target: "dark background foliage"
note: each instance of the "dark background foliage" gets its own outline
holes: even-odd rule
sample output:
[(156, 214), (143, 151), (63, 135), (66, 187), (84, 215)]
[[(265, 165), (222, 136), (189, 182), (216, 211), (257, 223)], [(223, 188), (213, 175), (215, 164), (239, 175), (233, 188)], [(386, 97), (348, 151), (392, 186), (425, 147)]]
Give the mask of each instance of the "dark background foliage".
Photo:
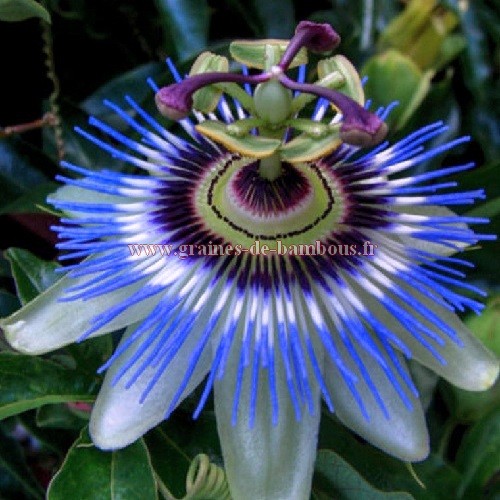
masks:
[[(113, 120), (101, 104), (104, 97), (118, 101), (128, 92), (151, 108), (144, 80), (148, 76), (167, 82), (163, 61), (168, 54), (185, 72), (201, 49), (226, 53), (228, 41), (235, 38), (289, 38), (300, 19), (330, 22), (343, 38), (340, 51), (371, 76), (367, 89), (377, 94), (376, 82), (390, 73), (393, 86), (374, 96), (401, 92), (401, 113), (414, 107), (405, 120), (394, 118), (391, 133), (396, 137), (421, 124), (442, 118), (450, 127), (450, 136), (470, 135), (473, 140), (445, 161), (452, 163), (475, 161), (478, 168), (457, 178), (464, 189), (485, 187), (489, 199), (469, 213), (492, 218), (489, 232), (500, 232), (499, 152), (500, 148), (500, 11), (496, 0), (422, 0), (421, 5), (434, 4), (432, 19), (411, 36), (411, 19), (391, 36), (391, 21), (403, 11), (406, 2), (391, 0), (143, 0), (46, 0), (45, 6), (51, 17), (50, 27), (38, 18), (0, 23), (0, 42), (2, 49), (0, 124), (5, 129), (0, 141), (0, 248), (9, 249), (0, 260), (0, 316), (6, 315), (47, 287), (54, 278), (54, 264), (43, 261), (55, 259), (54, 238), (48, 227), (55, 219), (44, 208), (44, 197), (58, 186), (53, 181), (60, 155), (88, 167), (124, 169), (124, 165), (76, 137), (71, 130), (76, 125), (85, 126), (89, 112)], [(459, 391), (421, 371), (414, 373), (429, 404), (428, 415), (433, 451), (429, 459), (411, 470), (364, 443), (324, 414), (313, 492), (314, 498), (498, 498), (500, 494), (500, 437), (499, 386), (479, 395)], [(110, 352), (110, 341), (100, 340), (66, 350), (52, 359), (27, 358), (0, 351), (0, 460), (0, 498), (41, 498), (52, 475), (58, 470), (73, 441), (86, 444), (86, 407), (68, 406), (68, 401), (91, 402), (99, 382), (89, 368), (89, 360)], [(128, 450), (109, 455), (72, 446), (63, 469), (52, 486), (49, 498), (108, 498), (110, 460), (116, 460), (125, 471), (130, 464), (138, 473), (121, 477), (125, 498), (133, 498), (140, 487), (144, 498), (155, 498), (155, 481), (179, 497), (184, 493), (184, 479), (190, 462), (197, 453), (207, 453), (216, 464), (221, 461), (212, 412), (208, 409), (195, 425), (190, 418), (190, 398), (173, 417)], [(498, 327), (499, 323), (499, 243), (491, 243), (467, 256), (477, 264), (470, 278), (489, 291), (491, 299), (482, 318), (466, 318), (473, 331), (499, 353)], [(444, 39), (432, 35), (425, 43), (424, 55), (437, 45), (445, 59), (430, 61), (395, 43), (394, 36), (406, 33), (414, 49), (426, 28), (451, 12), (456, 22)], [(21, 133), (6, 133), (5, 127), (37, 121), (48, 111), (55, 112), (59, 124)], [(20, 371), (39, 383), (26, 387), (16, 379)], [(75, 477), (92, 485), (86, 489), (75, 490)], [(71, 370), (65, 364), (68, 360), (81, 370)], [(71, 399), (61, 400), (61, 393), (71, 393)], [(397, 57), (386, 53), (391, 48), (399, 51)], [(64, 392), (58, 384), (64, 378)], [(12, 410), (11, 400), (19, 402)]]

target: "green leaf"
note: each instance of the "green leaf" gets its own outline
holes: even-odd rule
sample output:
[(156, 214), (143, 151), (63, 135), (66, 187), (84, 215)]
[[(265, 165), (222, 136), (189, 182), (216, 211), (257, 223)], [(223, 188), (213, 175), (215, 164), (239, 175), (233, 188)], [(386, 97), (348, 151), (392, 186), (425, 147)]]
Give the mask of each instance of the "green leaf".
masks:
[(466, 48), (467, 44), (466, 38), (459, 34), (451, 34), (446, 37), (443, 41), (441, 45), (441, 49), (439, 55), (434, 63), (434, 67), (437, 72), (443, 69), (452, 61)]
[(86, 427), (70, 450), (61, 468), (50, 483), (47, 495), (47, 500), (66, 500), (71, 497), (80, 500), (109, 500), (130, 499), (153, 500), (157, 499), (156, 484), (147, 449), (143, 441), (139, 440), (125, 449), (109, 452), (99, 450), (92, 444)]
[[(126, 166), (124, 161), (117, 158), (113, 158), (112, 155), (83, 137), (75, 131), (75, 127), (79, 127), (91, 133), (96, 131), (91, 129), (88, 124), (88, 115), (84, 110), (67, 101), (61, 100), (60, 105), (60, 112), (61, 120), (60, 125), (64, 139), (65, 160), (71, 163), (93, 170), (98, 170), (104, 168), (115, 170), (124, 170)], [(45, 153), (55, 158), (57, 157), (57, 145), (55, 141), (55, 135), (52, 130), (48, 128), (43, 128), (43, 148)], [(114, 114), (111, 113), (105, 117), (113, 117), (109, 121), (110, 125), (116, 126), (124, 131), (123, 121)], [(105, 108), (101, 106), (101, 112)]]
[(490, 349), (498, 356), (500, 356), (500, 294), (496, 294), (489, 299), (485, 309), (482, 311), (481, 315), (471, 315), (465, 319), (465, 323), (470, 330)]
[[(205, 409), (196, 422), (192, 421), (191, 416), (196, 404), (192, 407), (187, 408), (190, 400), (199, 401), (194, 394), (166, 421), (148, 433), (145, 437), (155, 471), (164, 488), (168, 489), (174, 497), (182, 497), (186, 494), (185, 480), (190, 464), (196, 455), (202, 452), (207, 453), (212, 459), (221, 455), (220, 446), (216, 426), (214, 413)], [(185, 407), (185, 412), (181, 411)]]
[(0, 20), (13, 22), (16, 21), (21, 21), (29, 18), (38, 17), (51, 24), (50, 14), (45, 8), (34, 0), (0, 0)]
[(40, 427), (45, 428), (55, 428), (62, 429), (79, 430), (86, 424), (86, 420), (80, 417), (65, 404), (53, 404), (49, 405), (46, 405), (38, 409), (36, 415), (36, 424)]
[(485, 485), (488, 481), (500, 468), (500, 408), (497, 409), (475, 424), (467, 433), (458, 451), (456, 461), (457, 466), (463, 473), (463, 475), (458, 492), (458, 498), (471, 498), (470, 492)]
[(26, 462), (22, 449), (17, 440), (5, 433), (4, 429), (0, 426), (0, 473), (6, 474), (10, 478), (19, 485), (25, 495), (29, 498), (43, 499), (43, 490), (34, 477)]
[(432, 453), (425, 461), (413, 464), (413, 469), (425, 486), (425, 490), (414, 478), (404, 463), (382, 452), (368, 444), (362, 444), (350, 432), (328, 413), (324, 412), (320, 427), (319, 447), (335, 450), (345, 460), (375, 488), (385, 491), (404, 491), (410, 493), (416, 500), (448, 500), (454, 497), (460, 481), (460, 474), (436, 454)]
[(0, 208), (0, 214), (7, 213), (27, 213), (46, 212), (46, 210), (52, 210), (52, 208), (47, 205), (46, 200), (47, 196), (59, 187), (56, 183), (50, 181), (48, 182), (44, 182), (23, 194), (10, 203)]
[[(463, 390), (447, 384), (443, 384), (442, 389), (443, 396), (452, 414), (456, 420), (463, 422), (467, 422), (479, 420), (487, 413), (495, 408), (497, 408), (500, 402), (500, 381), (497, 380), (496, 384), (487, 391), (479, 392), (472, 392)], [(500, 357), (500, 295), (497, 294), (490, 298), (486, 306), (481, 315), (472, 314), (465, 318), (464, 322), (474, 335), (481, 340), (483, 344)]]
[(435, 390), (439, 380), (439, 377), (436, 373), (413, 360), (409, 360), (408, 365), (410, 372), (412, 378), (418, 391), (420, 400), (425, 412), (429, 407), (433, 398)]
[(159, 12), (162, 20), (166, 37), (172, 40), (178, 55), (181, 60), (185, 60), (207, 47), (210, 16), (210, 12), (207, 0), (155, 0)]
[(68, 450), (77, 437), (81, 429), (85, 425), (85, 421), (78, 429), (73, 429), (42, 427), (38, 426), (36, 419), (36, 411), (29, 411), (21, 414), (16, 417), (20, 424), (32, 437), (38, 441), (42, 448), (50, 453), (55, 453), (61, 460), (65, 457)]
[(49, 172), (51, 177), (56, 170), (55, 164), (45, 155), (29, 144), (17, 138), (8, 138), (0, 140), (0, 184), (2, 187), (2, 197), (0, 203), (0, 209), (15, 201), (21, 196), (40, 186), (50, 181), (50, 177), (43, 172)]
[(296, 27), (293, 2), (290, 0), (253, 0), (254, 7), (261, 25), (263, 26), (263, 33), (262, 38), (290, 38), (293, 34)]
[[(498, 176), (500, 172), (500, 162), (497, 160), (493, 162), (479, 167), (456, 177), (459, 183), (460, 190), (469, 190), (485, 188), (487, 198), (486, 202), (479, 204), (471, 209), (466, 211), (464, 215), (469, 216), (490, 217), (490, 223), (482, 227), (482, 232), (489, 234), (500, 234), (500, 214), (499, 210), (500, 190), (500, 184), (498, 181)], [(476, 266), (474, 274), (474, 278), (485, 280), (489, 280), (495, 287), (498, 281), (498, 270), (497, 257), (500, 250), (500, 240), (481, 243), (481, 251), (468, 252), (467, 256)]]
[(497, 217), (500, 213), (500, 196), (490, 200), (468, 211), (467, 214), (468, 216), (479, 217), (485, 217), (490, 218)]
[(171, 438), (163, 426), (158, 426), (146, 435), (145, 439), (147, 444), (153, 467), (163, 485), (171, 494), (177, 498), (181, 498), (186, 494), (185, 480), (191, 461), (191, 457)]
[(113, 349), (113, 344), (112, 335), (105, 335), (88, 339), (83, 342), (70, 344), (65, 348), (75, 362), (77, 369), (90, 375), (95, 374), (100, 366), (111, 356)]
[(89, 402), (93, 401), (98, 387), (98, 379), (73, 370), (67, 369), (49, 360), (15, 353), (1, 352), (0, 357), (0, 419), (48, 404), (75, 401), (82, 401)]
[(429, 72), (423, 73), (410, 58), (395, 50), (391, 49), (380, 55), (370, 58), (362, 71), (362, 75), (369, 76), (364, 90), (366, 95), (372, 99), (378, 105), (386, 106), (394, 101), (399, 101), (399, 106), (392, 112), (387, 121), (396, 129), (402, 128), (424, 99), (430, 87), (430, 83), (433, 73)]
[(444, 382), (442, 382), (440, 387), (442, 396), (455, 420), (464, 423), (473, 422), (479, 420), (486, 414), (499, 406), (500, 400), (500, 381), (497, 381), (489, 390), (478, 392), (472, 392), (461, 389)]
[(23, 305), (30, 301), (57, 281), (62, 276), (54, 271), (59, 267), (58, 263), (43, 261), (28, 251), (17, 248), (10, 248), (4, 254), (10, 263), (12, 272), (19, 298)]
[[(498, 99), (500, 87), (495, 68), (496, 55), (498, 51), (498, 30), (499, 20), (498, 9), (495, 3), (476, 1), (467, 3), (467, 8), (463, 8), (462, 3), (457, 0), (448, 0), (448, 3), (456, 7), (455, 11), (460, 17), (461, 30), (466, 39), (466, 46), (461, 58), (460, 77), (469, 91), (463, 94), (463, 111), (466, 115), (463, 120), (468, 122), (475, 139), (480, 143), (482, 152), (488, 161), (493, 161), (498, 158), (498, 153), (500, 145), (500, 129), (498, 125)], [(496, 31), (488, 29), (489, 23), (496, 27)]]
[(410, 494), (403, 492), (393, 492), (389, 493), (378, 490), (371, 485), (350, 465), (337, 454), (329, 450), (320, 450), (318, 453), (315, 466), (315, 473), (313, 481), (313, 498), (324, 499), (328, 498), (338, 500), (357, 500), (361, 498), (365, 500), (410, 500), (413, 498)]
[(5, 317), (11, 314), (16, 311), (20, 307), (20, 303), (17, 297), (10, 293), (0, 289), (0, 317)]
[(112, 79), (98, 89), (81, 103), (81, 108), (87, 113), (101, 118), (105, 117), (108, 123), (112, 122), (113, 126), (118, 125), (123, 129), (123, 121), (117, 124), (118, 118), (114, 112), (103, 104), (103, 100), (108, 99), (120, 105), (125, 95), (130, 95), (136, 102), (140, 102), (150, 96), (153, 101), (153, 94), (150, 88), (146, 83), (147, 77), (156, 78), (164, 72), (164, 64), (156, 63), (149, 63), (139, 66)]

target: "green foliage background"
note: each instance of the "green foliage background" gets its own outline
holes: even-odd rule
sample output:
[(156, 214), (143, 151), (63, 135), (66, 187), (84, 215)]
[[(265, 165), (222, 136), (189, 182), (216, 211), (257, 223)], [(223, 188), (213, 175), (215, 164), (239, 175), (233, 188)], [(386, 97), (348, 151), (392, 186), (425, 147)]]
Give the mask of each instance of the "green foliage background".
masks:
[[(5, 316), (40, 293), (57, 278), (53, 235), (48, 228), (55, 218), (46, 211), (45, 196), (58, 186), (53, 182), (60, 156), (86, 167), (124, 170), (125, 166), (71, 132), (75, 124), (84, 127), (90, 113), (121, 127), (102, 104), (103, 97), (119, 102), (126, 93), (151, 109), (151, 95), (144, 80), (150, 75), (159, 83), (170, 81), (162, 61), (168, 54), (185, 72), (201, 49), (226, 53), (229, 40), (236, 38), (290, 38), (297, 21), (304, 19), (331, 23), (344, 39), (339, 49), (370, 76), (367, 91), (377, 104), (396, 97), (402, 102), (391, 121), (393, 137), (398, 137), (419, 125), (442, 118), (450, 127), (449, 136), (470, 135), (473, 141), (446, 159), (448, 163), (475, 161), (479, 167), (457, 178), (464, 189), (485, 187), (489, 199), (468, 213), (492, 218), (489, 232), (500, 233), (499, 153), (500, 149), (500, 11), (496, 0), (426, 0), (411, 2), (421, 12), (430, 4), (433, 12), (420, 27), (413, 16), (402, 15), (405, 3), (394, 0), (143, 0), (46, 0), (42, 5), (32, 0), (0, 0), (0, 36), (3, 60), (2, 75), (4, 89), (0, 103), (0, 201), (1, 247), (6, 250), (0, 258), (0, 316)], [(0, 498), (85, 499), (183, 497), (190, 462), (200, 453), (208, 454), (213, 464), (222, 465), (213, 412), (209, 406), (196, 423), (190, 417), (197, 394), (192, 395), (168, 421), (125, 450), (107, 454), (92, 448), (86, 430), (88, 411), (73, 402), (92, 403), (101, 381), (94, 371), (112, 350), (112, 338), (91, 340), (39, 359), (15, 354), (0, 339)], [(399, 499), (500, 498), (500, 386), (476, 395), (455, 389), (416, 366), (413, 371), (425, 400), (432, 442), (432, 456), (412, 469), (361, 441), (325, 412), (322, 422), (312, 496), (318, 499)], [(499, 243), (490, 243), (467, 255), (477, 266), (469, 277), (491, 293), (487, 310), (480, 318), (465, 318), (473, 332), (500, 355)], [(57, 114), (58, 124), (20, 134), (10, 132), (4, 127), (39, 120), (46, 110)], [(452, 14), (455, 24), (443, 34), (439, 22)], [(219, 491), (197, 498), (223, 498)]]

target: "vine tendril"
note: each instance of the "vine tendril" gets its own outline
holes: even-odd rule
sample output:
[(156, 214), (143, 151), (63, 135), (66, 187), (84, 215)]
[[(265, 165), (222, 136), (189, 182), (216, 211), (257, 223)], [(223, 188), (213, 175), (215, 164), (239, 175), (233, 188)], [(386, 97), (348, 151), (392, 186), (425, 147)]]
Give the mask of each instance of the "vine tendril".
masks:
[(184, 500), (230, 500), (230, 496), (229, 489), (224, 470), (216, 465), (211, 463), (207, 455), (199, 454), (193, 460), (188, 471), (186, 479), (186, 495)]
[[(45, 63), (47, 70), (47, 78), (52, 82), (53, 90), (49, 97), (50, 114), (52, 119), (50, 123), (54, 131), (56, 148), (57, 148), (58, 159), (63, 160), (65, 153), (65, 148), (61, 124), (60, 111), (58, 103), (60, 88), (59, 80), (55, 71), (52, 32), (51, 25), (41, 19), (40, 23), (42, 32), (43, 50), (45, 57)], [(42, 2), (46, 8), (47, 7), (46, 2)]]

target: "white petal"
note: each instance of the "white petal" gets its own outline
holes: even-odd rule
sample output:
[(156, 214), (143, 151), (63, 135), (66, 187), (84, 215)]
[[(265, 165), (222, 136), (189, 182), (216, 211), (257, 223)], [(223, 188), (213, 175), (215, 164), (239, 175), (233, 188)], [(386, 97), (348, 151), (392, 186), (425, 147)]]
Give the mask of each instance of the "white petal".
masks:
[[(412, 288), (398, 281), (400, 286), (433, 312), (456, 332), (464, 346), (458, 345), (449, 339), (444, 346), (433, 345), (446, 361), (445, 366), (439, 361), (399, 323), (397, 319), (391, 314), (374, 298), (364, 291), (353, 282), (352, 285), (366, 307), (409, 347), (415, 359), (455, 385), (461, 388), (472, 391), (479, 391), (488, 389), (496, 380), (499, 370), (499, 362), (495, 355), (485, 348), (481, 343), (467, 328), (456, 314), (435, 303)], [(418, 316), (427, 326), (432, 327), (432, 323)], [(408, 311), (412, 312), (410, 307), (406, 307)], [(399, 305), (405, 307), (404, 303)]]
[(232, 425), (232, 409), (236, 382), (239, 353), (234, 348), (222, 380), (217, 381), (215, 385), (215, 407), (218, 429), (223, 453), (225, 468), (228, 478), (232, 497), (236, 500), (296, 500), (309, 499), (315, 458), (320, 414), (320, 394), (317, 385), (311, 381), (314, 404), (314, 416), (310, 415), (307, 409), (303, 407), (301, 422), (297, 421), (287, 388), (283, 366), (276, 359), (276, 382), (279, 405), (279, 416), (277, 425), (272, 425), (272, 413), (270, 401), (267, 370), (260, 370), (259, 385), (254, 426), (250, 429), (249, 420), (250, 390), (252, 360), (245, 371), (237, 423)]
[[(156, 372), (155, 368), (151, 366), (146, 369), (128, 390), (125, 386), (130, 376), (127, 372), (115, 385), (111, 384), (115, 376), (129, 359), (127, 351), (115, 361), (108, 370), (91, 415), (89, 431), (95, 445), (100, 448), (106, 450), (123, 448), (133, 442), (164, 419), (168, 408), (185, 375), (187, 365), (195, 345), (200, 337), (193, 332), (187, 339), (163, 374), (141, 405), (140, 399), (146, 387)], [(207, 348), (202, 355), (196, 368), (187, 386), (177, 404), (190, 394), (203, 379), (209, 370), (211, 359), (211, 354)], [(134, 325), (128, 328), (121, 342), (124, 343), (133, 333), (138, 325)], [(146, 356), (152, 351), (148, 349)], [(153, 345), (152, 350), (157, 346)]]
[[(111, 206), (117, 203), (136, 202), (137, 200), (132, 198), (128, 198), (121, 196), (107, 194), (73, 185), (64, 185), (59, 188), (49, 196), (50, 200), (93, 204), (96, 203), (109, 203)], [(66, 214), (70, 215), (76, 219), (81, 216), (86, 216), (85, 212), (73, 210), (63, 210)]]
[[(64, 277), (32, 301), (7, 318), (1, 320), (0, 324), (10, 345), (17, 350), (30, 354), (41, 354), (62, 347), (75, 341), (90, 328), (92, 319), (96, 316), (124, 300), (142, 287), (144, 282), (136, 283), (107, 294), (87, 300), (77, 300), (65, 302), (60, 301), (68, 287), (72, 287), (90, 280), (90, 275), (80, 278), (72, 278)], [(143, 318), (150, 312), (159, 299), (155, 296), (132, 306), (106, 325), (95, 332), (92, 336), (98, 336), (122, 328)]]
[[(374, 445), (386, 452), (404, 461), (419, 461), (425, 459), (429, 452), (429, 441), (424, 414), (420, 402), (407, 388), (399, 375), (395, 375), (412, 405), (412, 409), (407, 408), (378, 363), (361, 349), (357, 350), (373, 383), (377, 389), (381, 399), (385, 405), (389, 418), (385, 415), (353, 360), (346, 354), (345, 349), (341, 348), (346, 363), (350, 369), (358, 378), (355, 387), (361, 397), (370, 420), (366, 419), (338, 369), (328, 358), (325, 365), (325, 380), (331, 395), (336, 415), (348, 427)], [(408, 370), (402, 357), (397, 355), (407, 375)]]
[[(449, 247), (421, 239), (412, 237), (407, 235), (397, 235), (397, 238), (409, 248), (411, 248), (435, 254), (441, 256), (449, 256), (458, 252)], [(405, 214), (420, 215), (432, 217), (459, 217), (453, 211), (445, 207), (432, 205), (426, 206), (405, 206), (391, 205), (388, 209)], [(446, 225), (452, 230), (458, 229), (463, 230), (469, 229), (467, 225), (463, 223), (457, 222), (458, 223)], [(466, 243), (458, 242), (453, 243), (462, 250), (468, 246)], [(391, 237), (390, 233), (388, 236)]]

